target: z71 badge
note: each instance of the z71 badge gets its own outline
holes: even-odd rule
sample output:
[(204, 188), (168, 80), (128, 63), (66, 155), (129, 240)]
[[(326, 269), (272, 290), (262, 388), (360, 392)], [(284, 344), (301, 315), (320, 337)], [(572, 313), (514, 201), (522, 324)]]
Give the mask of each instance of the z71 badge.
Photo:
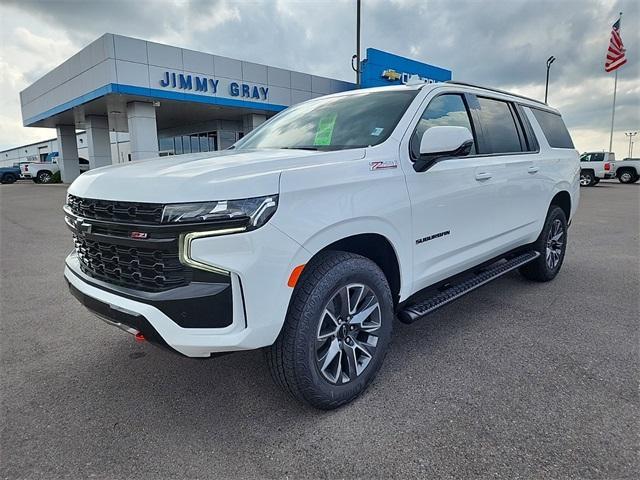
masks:
[(376, 170), (389, 169), (393, 169), (397, 168), (397, 162), (395, 161), (374, 161), (369, 163), (371, 172), (372, 171)]

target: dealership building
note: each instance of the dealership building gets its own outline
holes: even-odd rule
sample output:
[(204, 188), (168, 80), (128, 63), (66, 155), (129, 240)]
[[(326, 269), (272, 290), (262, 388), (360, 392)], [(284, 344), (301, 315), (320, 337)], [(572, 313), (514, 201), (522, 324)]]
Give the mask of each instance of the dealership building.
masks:
[[(113, 34), (105, 34), (21, 92), (20, 99), (24, 126), (56, 128), (56, 138), (0, 152), (0, 166), (24, 161), (44, 161), (57, 153), (63, 181), (69, 182), (79, 175), (79, 161), (88, 162), (90, 168), (161, 156), (225, 149), (273, 115), (291, 105), (324, 95), (356, 88), (354, 83), (215, 55)], [(361, 88), (406, 82), (409, 76), (416, 75), (428, 82), (451, 80), (451, 71), (378, 50), (369, 48), (361, 67)]]

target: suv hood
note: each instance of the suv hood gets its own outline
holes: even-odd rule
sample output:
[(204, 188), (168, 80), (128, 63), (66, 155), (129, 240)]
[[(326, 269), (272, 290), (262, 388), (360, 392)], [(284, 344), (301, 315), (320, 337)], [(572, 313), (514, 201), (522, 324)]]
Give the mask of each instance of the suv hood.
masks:
[(79, 176), (69, 188), (68, 193), (82, 197), (111, 200), (156, 203), (171, 203), (246, 198), (279, 193), (279, 174), (284, 170), (313, 167), (329, 163), (349, 161), (364, 157), (365, 149), (326, 152), (299, 150), (285, 150), (267, 149), (262, 150), (231, 150), (155, 158), (132, 163), (115, 165), (91, 170)]

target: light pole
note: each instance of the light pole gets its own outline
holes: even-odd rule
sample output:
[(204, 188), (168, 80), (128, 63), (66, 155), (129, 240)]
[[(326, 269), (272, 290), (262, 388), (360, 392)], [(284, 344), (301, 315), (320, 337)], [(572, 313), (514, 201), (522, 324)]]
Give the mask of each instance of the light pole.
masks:
[(546, 105), (547, 103), (548, 94), (549, 78), (549, 73), (551, 65), (556, 59), (554, 56), (550, 56), (547, 60), (546, 65), (546, 78), (545, 95), (545, 99), (544, 101)]
[(627, 158), (632, 158), (633, 144), (634, 143), (632, 140), (634, 136), (638, 134), (638, 132), (636, 131), (634, 132), (625, 132), (625, 136), (629, 137), (629, 151), (628, 149), (629, 157)]
[[(357, 8), (356, 31), (356, 54), (352, 56), (352, 68), (356, 73), (356, 83), (358, 88), (360, 88), (361, 82), (361, 62), (360, 57), (361, 21), (361, 0), (357, 0)], [(355, 65), (353, 64), (355, 59)]]

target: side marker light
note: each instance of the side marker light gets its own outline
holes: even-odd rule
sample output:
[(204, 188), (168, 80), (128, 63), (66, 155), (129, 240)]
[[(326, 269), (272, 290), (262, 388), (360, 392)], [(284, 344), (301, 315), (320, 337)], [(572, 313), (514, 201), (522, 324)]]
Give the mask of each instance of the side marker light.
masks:
[(289, 287), (294, 288), (296, 285), (305, 266), (305, 263), (294, 268), (292, 271), (287, 284)]

